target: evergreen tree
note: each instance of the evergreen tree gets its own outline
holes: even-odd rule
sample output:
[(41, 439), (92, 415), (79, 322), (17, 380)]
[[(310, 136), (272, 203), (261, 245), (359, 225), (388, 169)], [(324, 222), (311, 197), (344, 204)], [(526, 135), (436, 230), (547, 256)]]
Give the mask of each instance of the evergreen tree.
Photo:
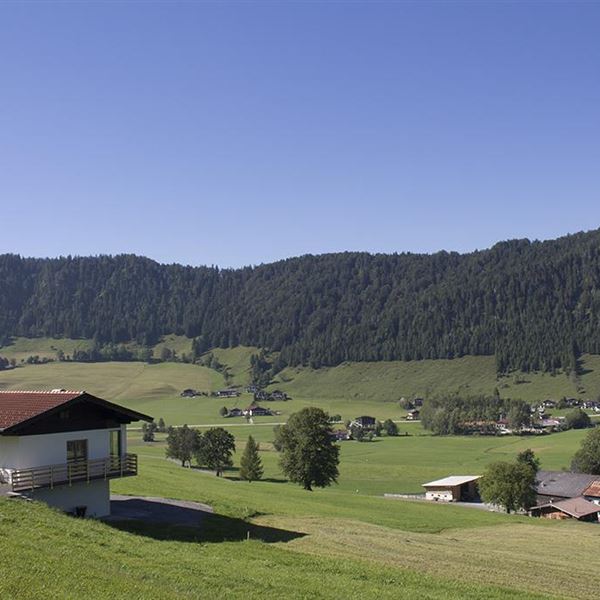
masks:
[(248, 440), (241, 459), (240, 477), (243, 479), (251, 482), (262, 478), (263, 472), (262, 462), (259, 453), (259, 446), (255, 441), (253, 437), (249, 435)]

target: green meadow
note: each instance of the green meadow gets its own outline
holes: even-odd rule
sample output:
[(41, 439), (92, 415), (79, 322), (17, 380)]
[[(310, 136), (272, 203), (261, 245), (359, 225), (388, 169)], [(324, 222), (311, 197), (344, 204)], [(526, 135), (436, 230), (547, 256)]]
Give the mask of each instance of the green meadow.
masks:
[[(265, 465), (265, 480), (251, 483), (238, 480), (236, 466), (222, 478), (195, 468), (184, 468), (164, 457), (164, 442), (143, 443), (133, 430), (129, 449), (138, 453), (140, 464), (139, 476), (111, 482), (115, 493), (196, 500), (211, 505), (215, 512), (193, 529), (127, 522), (106, 524), (69, 518), (35, 503), (0, 500), (0, 524), (4, 537), (18, 542), (4, 545), (0, 558), (0, 597), (131, 598), (152, 597), (212, 598), (220, 594), (230, 597), (357, 598), (593, 598), (600, 583), (597, 526), (571, 522), (557, 523), (457, 506), (383, 498), (378, 492), (398, 484), (398, 491), (409, 491), (412, 480), (455, 471), (453, 461), (459, 461), (459, 472), (474, 472), (483, 465), (481, 454), (511, 459), (522, 442), (461, 438), (439, 438), (415, 435), (384, 439), (379, 443), (342, 443), (340, 484), (310, 493), (285, 481), (277, 468), (277, 458), (267, 440), (261, 442), (261, 456)], [(547, 437), (546, 447), (536, 446), (545, 466), (559, 466), (579, 440), (569, 433)], [(238, 459), (247, 432), (262, 435), (260, 427), (249, 427), (238, 440)], [(431, 461), (444, 461), (430, 472)]]
[[(225, 419), (218, 416), (219, 407), (250, 404), (252, 396), (247, 393), (236, 399), (180, 398), (178, 393), (186, 386), (209, 392), (226, 386), (223, 374), (204, 367), (179, 363), (54, 363), (26, 366), (0, 373), (0, 389), (81, 388), (176, 424), (188, 423), (203, 428), (220, 423), (234, 434), (237, 448), (233, 467), (221, 478), (197, 468), (183, 468), (165, 457), (165, 435), (158, 434), (154, 443), (143, 442), (138, 427), (129, 430), (129, 451), (139, 454), (139, 476), (111, 482), (116, 493), (195, 500), (211, 505), (215, 512), (194, 529), (127, 522), (107, 523), (72, 519), (39, 504), (0, 499), (0, 527), (5, 541), (0, 552), (0, 598), (212, 598), (216, 597), (355, 598), (591, 598), (600, 584), (599, 527), (587, 524), (551, 522), (457, 506), (384, 498), (384, 493), (421, 493), (421, 483), (451, 474), (480, 474), (492, 460), (512, 460), (519, 451), (532, 447), (546, 469), (566, 469), (586, 432), (574, 431), (536, 437), (432, 436), (417, 423), (399, 421), (400, 435), (362, 443), (353, 441), (341, 442), (339, 483), (310, 493), (286, 481), (272, 445), (274, 424), (306, 405), (318, 405), (347, 419), (366, 413), (382, 419), (403, 417), (398, 398), (462, 390), (491, 393), (496, 386), (504, 394), (532, 399), (576, 395), (571, 380), (563, 375), (526, 374), (518, 385), (513, 378), (496, 379), (490, 358), (470, 357), (457, 360), (343, 365), (329, 369), (285, 369), (271, 388), (285, 389), (294, 399), (267, 404), (282, 414), (249, 424), (243, 419)], [(263, 481), (249, 483), (239, 480), (239, 460), (249, 434), (259, 441), (265, 472)], [(218, 360), (227, 366), (232, 384), (242, 386), (248, 382), (250, 356), (256, 349), (215, 350)], [(586, 357), (580, 384), (592, 391), (600, 366), (597, 357)], [(27, 340), (16, 340), (11, 351), (37, 353)], [(162, 343), (184, 353), (184, 339), (172, 337)], [(51, 352), (57, 341), (45, 340), (40, 346)]]
[[(407, 362), (345, 363), (336, 367), (315, 370), (307, 368), (288, 368), (278, 374), (270, 388), (285, 390), (294, 399), (288, 402), (269, 402), (268, 407), (281, 414), (259, 419), (264, 424), (285, 421), (289, 415), (305, 406), (320, 406), (332, 414), (340, 414), (344, 421), (366, 413), (381, 419), (402, 419), (407, 412), (398, 404), (400, 399), (457, 392), (465, 394), (492, 394), (496, 388), (503, 397), (520, 398), (532, 402), (550, 398), (573, 397), (596, 398), (600, 393), (600, 356), (585, 356), (582, 360), (582, 371), (578, 384), (564, 374), (551, 375), (546, 373), (519, 374), (498, 378), (495, 373), (493, 357), (465, 357), (453, 360), (430, 360)], [(252, 402), (252, 395), (243, 393), (240, 398), (221, 399), (202, 396), (194, 398), (179, 398), (179, 392), (186, 387), (208, 392), (223, 388), (228, 385), (223, 373), (202, 366), (175, 362), (152, 364), (136, 362), (81, 363), (53, 362), (42, 365), (23, 365), (13, 370), (0, 372), (0, 389), (50, 389), (55, 388), (82, 389), (122, 403), (174, 425), (186, 423), (196, 425), (225, 423), (229, 426), (244, 424), (244, 419), (222, 419), (219, 415), (219, 408), (245, 407)], [(0, 355), (21, 360), (32, 354), (53, 358), (59, 348), (69, 355), (75, 347), (91, 343), (85, 340), (66, 340), (17, 338), (10, 345), (0, 348)], [(250, 358), (257, 348), (238, 347), (231, 349), (216, 349), (212, 352), (227, 369), (229, 384), (241, 389), (250, 382)], [(154, 350), (156, 356), (164, 345), (180, 355), (191, 351), (191, 341), (181, 336), (166, 336)]]

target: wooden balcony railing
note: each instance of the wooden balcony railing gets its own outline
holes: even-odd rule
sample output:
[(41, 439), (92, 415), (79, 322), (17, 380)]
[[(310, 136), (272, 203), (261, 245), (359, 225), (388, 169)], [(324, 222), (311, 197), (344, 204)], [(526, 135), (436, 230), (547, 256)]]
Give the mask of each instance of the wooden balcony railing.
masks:
[(121, 457), (117, 456), (85, 461), (80, 461), (69, 463), (13, 470), (11, 474), (11, 485), (14, 492), (30, 491), (39, 488), (52, 488), (59, 485), (69, 485), (79, 482), (89, 482), (95, 480), (110, 479), (137, 475), (137, 454), (127, 454)]

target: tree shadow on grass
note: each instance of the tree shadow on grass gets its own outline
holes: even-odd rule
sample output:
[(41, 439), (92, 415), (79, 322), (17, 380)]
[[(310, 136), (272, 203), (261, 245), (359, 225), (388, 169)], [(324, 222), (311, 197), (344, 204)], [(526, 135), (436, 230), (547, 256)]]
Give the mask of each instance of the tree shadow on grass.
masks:
[(259, 485), (263, 482), (272, 483), (288, 483), (288, 479), (276, 478), (263, 478), (254, 482), (248, 482), (240, 477), (231, 475), (233, 476), (223, 475), (225, 476), (222, 478), (232, 481), (246, 482), (246, 483), (254, 485)]
[(241, 519), (203, 511), (196, 508), (168, 505), (164, 505), (157, 509), (154, 502), (136, 499), (135, 507), (138, 512), (129, 515), (117, 513), (105, 520), (106, 524), (118, 530), (163, 541), (174, 541), (204, 543), (214, 543), (252, 539), (268, 543), (287, 542), (306, 535), (302, 533), (254, 524)]

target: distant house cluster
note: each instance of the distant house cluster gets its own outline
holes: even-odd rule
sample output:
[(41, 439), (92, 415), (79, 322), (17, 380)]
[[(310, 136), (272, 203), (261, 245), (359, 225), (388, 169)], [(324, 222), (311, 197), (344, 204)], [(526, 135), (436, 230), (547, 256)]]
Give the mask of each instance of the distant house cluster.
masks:
[(237, 407), (228, 410), (224, 416), (227, 418), (238, 417), (243, 417), (250, 418), (262, 416), (273, 416), (275, 413), (269, 409), (262, 407), (256, 403), (253, 403), (244, 409)]
[(235, 389), (226, 389), (220, 390), (210, 393), (212, 397), (223, 398), (231, 398), (238, 397), (242, 394), (239, 390)]
[[(600, 521), (600, 476), (596, 475), (576, 473), (561, 471), (538, 471), (536, 479), (536, 505), (530, 508), (529, 512), (530, 516), (552, 519), (573, 519), (594, 522)], [(438, 502), (480, 502), (477, 483), (481, 476), (469, 475), (452, 475), (444, 478), (423, 484), (425, 491), (425, 499)]]

